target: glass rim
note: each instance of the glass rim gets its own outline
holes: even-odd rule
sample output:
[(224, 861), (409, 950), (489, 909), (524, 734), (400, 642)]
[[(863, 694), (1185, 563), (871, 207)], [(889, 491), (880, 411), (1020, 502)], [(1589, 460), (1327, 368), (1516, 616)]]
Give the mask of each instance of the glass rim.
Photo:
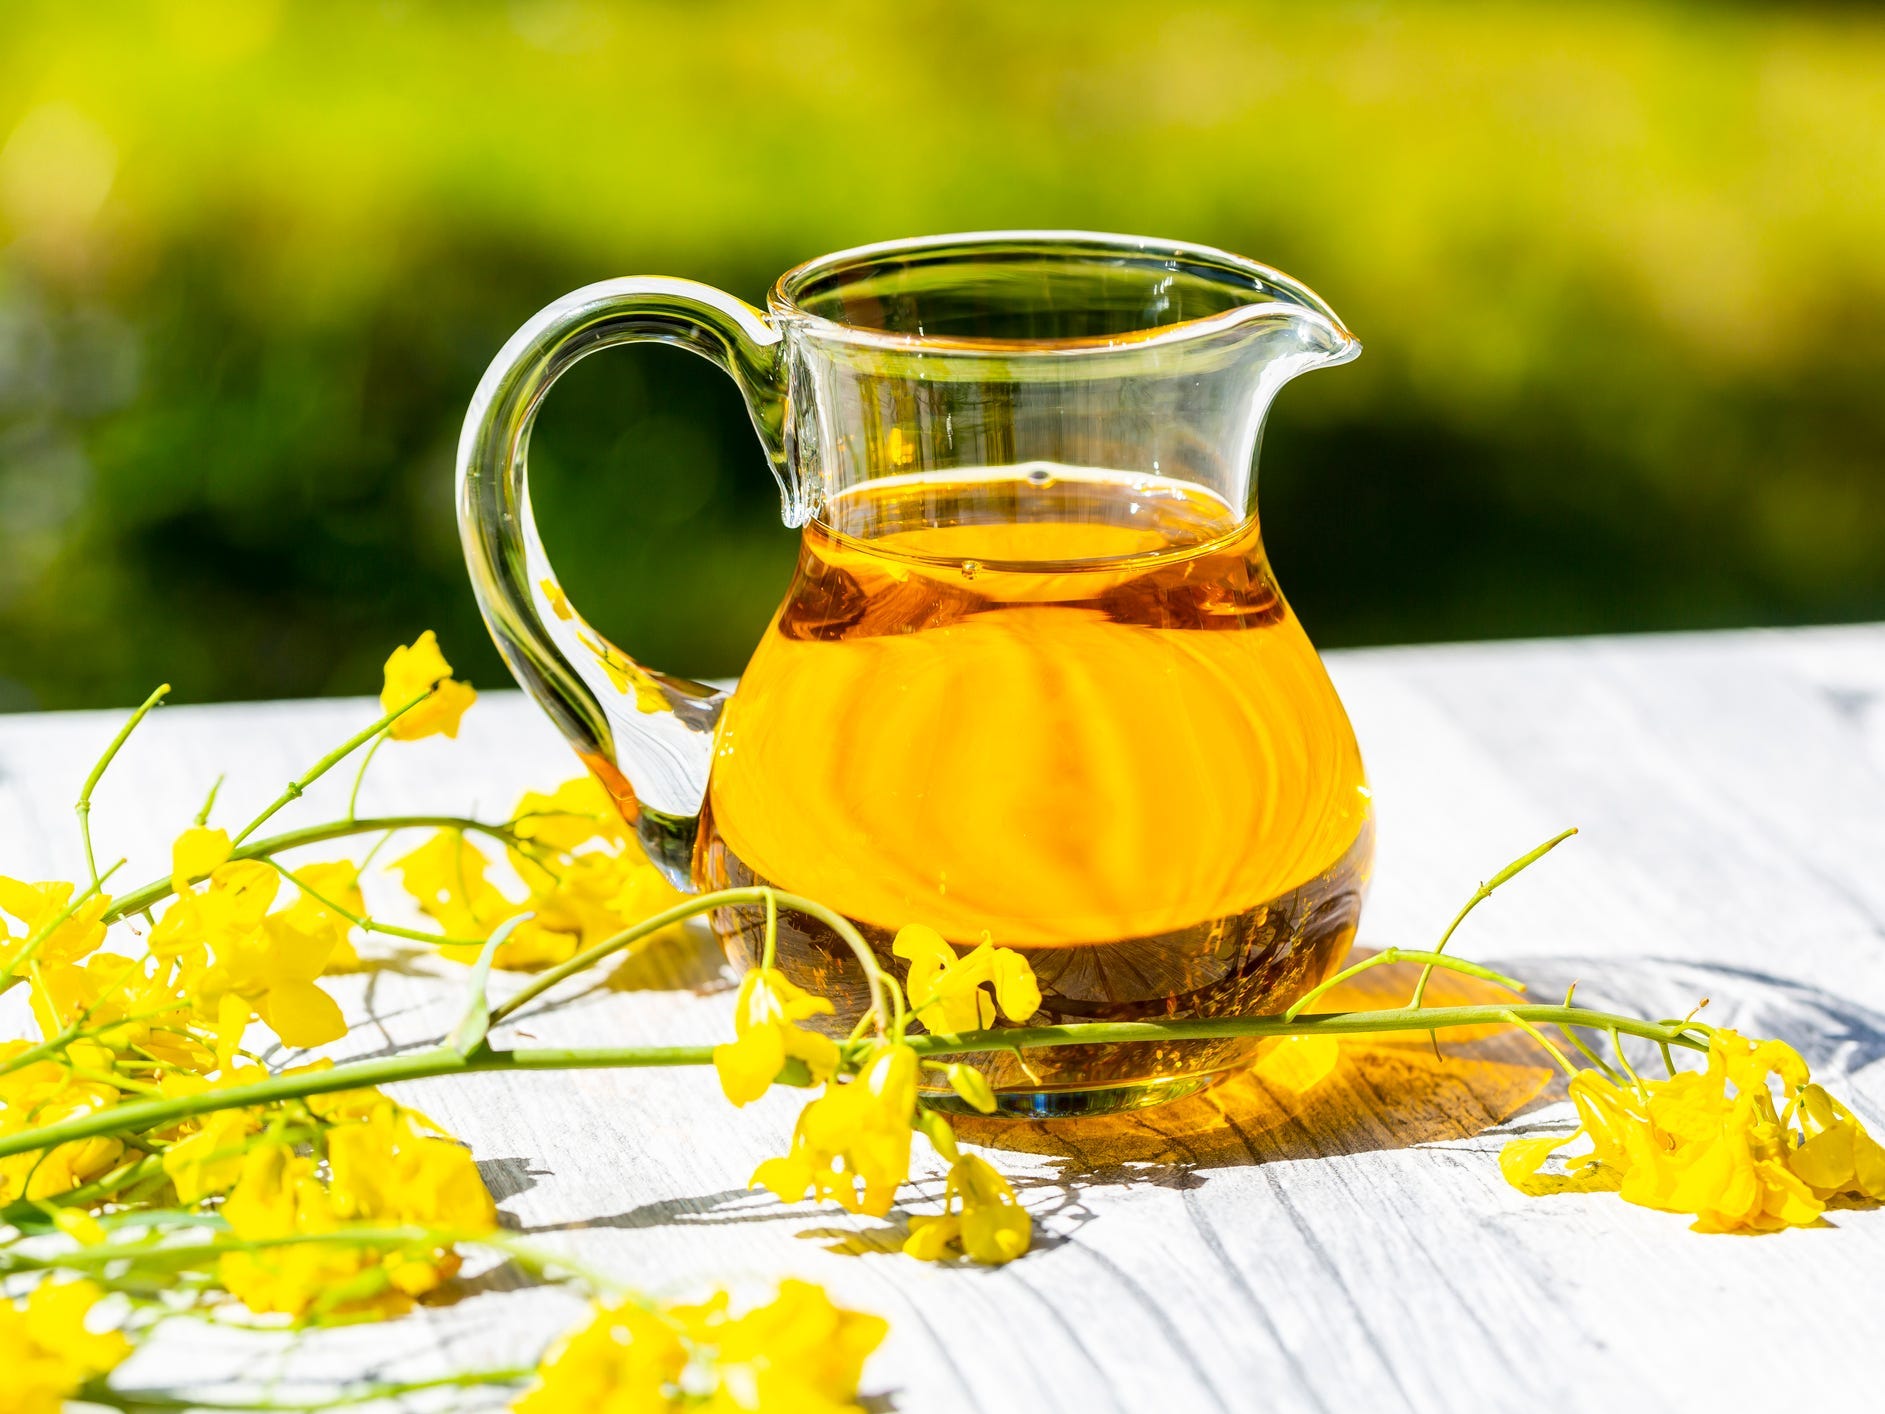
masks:
[[(1300, 281), (1275, 268), (1223, 249), (1193, 242), (1073, 229), (1013, 229), (908, 237), (850, 247), (802, 262), (778, 277), (768, 294), (768, 313), (813, 327), (821, 337), (870, 348), (1015, 355), (1102, 352), (1176, 343), (1282, 313), (1323, 325), (1330, 343), (1351, 358), (1361, 345), (1327, 303)], [(1043, 257), (1064, 257), (1070, 265), (1082, 260), (1130, 257), (1164, 261), (1168, 268), (1216, 279), (1227, 289), (1247, 291), (1253, 298), (1225, 311), (1109, 335), (1028, 339), (911, 334), (851, 323), (812, 312), (800, 299), (820, 279), (848, 271), (859, 276), (917, 255), (971, 264), (990, 255), (1031, 251)]]

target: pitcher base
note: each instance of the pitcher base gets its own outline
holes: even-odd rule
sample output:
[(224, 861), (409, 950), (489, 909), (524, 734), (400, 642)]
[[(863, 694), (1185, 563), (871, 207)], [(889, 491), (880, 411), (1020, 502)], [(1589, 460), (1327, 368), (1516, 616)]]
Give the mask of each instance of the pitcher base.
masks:
[(952, 1091), (925, 1092), (920, 1096), (924, 1106), (947, 1114), (996, 1119), (1067, 1119), (1121, 1113), (1148, 1108), (1201, 1092), (1223, 1079), (1223, 1073), (1158, 1078), (1131, 1084), (1096, 1088), (1073, 1088), (1026, 1091), (1007, 1090), (995, 1092), (997, 1109), (988, 1116), (968, 1104)]

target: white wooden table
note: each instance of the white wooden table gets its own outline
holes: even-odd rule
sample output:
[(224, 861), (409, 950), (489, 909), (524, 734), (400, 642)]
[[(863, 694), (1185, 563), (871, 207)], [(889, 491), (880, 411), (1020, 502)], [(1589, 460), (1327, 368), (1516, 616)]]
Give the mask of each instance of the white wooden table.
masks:
[[(721, 1283), (757, 1295), (787, 1273), (812, 1279), (893, 1326), (865, 1387), (897, 1411), (1066, 1410), (1783, 1408), (1878, 1398), (1885, 1277), (1885, 1212), (1837, 1212), (1828, 1227), (1755, 1238), (1709, 1236), (1606, 1195), (1528, 1199), (1505, 1186), (1495, 1164), (1501, 1138), (1569, 1113), (1535, 1056), (1504, 1043), (1458, 1045), (1437, 1065), (1423, 1041), (1357, 1048), (1325, 1087), (1296, 1103), (1242, 1080), (1203, 1100), (1082, 1128), (976, 1127), (1037, 1216), (1037, 1250), (1005, 1270), (925, 1266), (888, 1251), (885, 1225), (747, 1192), (752, 1166), (784, 1145), (800, 1097), (780, 1092), (735, 1115), (704, 1072), (548, 1074), (417, 1083), (404, 1096), (470, 1142), (508, 1222), (656, 1291), (686, 1296)], [(1586, 1000), (1674, 1015), (1711, 996), (1710, 1020), (1792, 1040), (1876, 1130), (1885, 1120), (1885, 626), (1390, 650), (1332, 655), (1331, 666), (1364, 746), (1380, 806), (1379, 870), (1360, 934), (1364, 946), (1427, 943), (1481, 876), (1568, 823), (1584, 833), (1483, 908), (1455, 945), (1556, 995), (1575, 977)], [(526, 1363), (581, 1311), (569, 1293), (474, 1269), (462, 1299), (397, 1324), (287, 1339), (192, 1328), (161, 1337), (123, 1371), (127, 1381), (283, 1376), (276, 1398), (311, 1392), (295, 1378), (422, 1377), (452, 1367)], [(136, 880), (167, 869), (166, 846), (219, 770), (229, 772), (221, 818), (237, 819), (372, 714), (364, 702), (318, 702), (165, 709), (139, 734), (96, 798), (101, 859), (129, 854)], [(462, 738), (383, 751), (362, 809), (505, 812), (522, 789), (565, 779), (576, 764), (526, 701), (491, 692), (470, 715)], [(118, 713), (0, 717), (0, 872), (72, 877), (79, 862), (70, 802)], [(715, 1040), (729, 1029), (729, 986), (710, 943), (630, 968), (525, 1026), (541, 1045)], [(455, 1014), (463, 970), (412, 952), (400, 967), (339, 983), (357, 1030), (334, 1053), (366, 1053), (439, 1035)], [(327, 819), (345, 792), (340, 784), (281, 821)]]

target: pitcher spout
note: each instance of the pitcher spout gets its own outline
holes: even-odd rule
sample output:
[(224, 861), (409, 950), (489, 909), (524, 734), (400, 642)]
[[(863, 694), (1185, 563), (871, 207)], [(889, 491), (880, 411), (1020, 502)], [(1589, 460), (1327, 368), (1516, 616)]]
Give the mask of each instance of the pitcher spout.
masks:
[(1275, 290), (1271, 292), (1285, 297), (1247, 305), (1221, 318), (1246, 359), (1245, 366), (1272, 388), (1291, 377), (1318, 368), (1338, 366), (1358, 357), (1363, 346), (1328, 305), (1307, 289)]

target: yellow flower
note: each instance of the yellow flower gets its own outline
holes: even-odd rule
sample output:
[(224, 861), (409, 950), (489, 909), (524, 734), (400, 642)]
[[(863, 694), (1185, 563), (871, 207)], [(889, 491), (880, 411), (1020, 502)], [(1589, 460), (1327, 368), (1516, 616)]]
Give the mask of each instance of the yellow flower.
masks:
[[(1613, 1191), (1634, 1204), (1693, 1215), (1701, 1231), (1765, 1231), (1814, 1223), (1833, 1198), (1885, 1200), (1885, 1154), (1846, 1109), (1809, 1080), (1808, 1068), (1795, 1050), (1777, 1041), (1752, 1042), (1726, 1029), (1712, 1032), (1706, 1069), (1621, 1087), (1593, 1070), (1574, 1076), (1569, 1089), (1581, 1123), (1573, 1135), (1519, 1139), (1506, 1144), (1499, 1161), (1507, 1180), (1527, 1193)], [(1542, 1171), (1551, 1154), (1582, 1135), (1592, 1146), (1561, 1175)], [(1778, 1084), (1786, 1109), (1775, 1108), (1774, 1084)]]
[[(111, 1107), (120, 1100), (118, 1088), (103, 1081), (75, 1077), (65, 1065), (42, 1059), (0, 1076), (0, 1136), (9, 1136)], [(0, 1159), (0, 1205), (18, 1199), (56, 1196), (99, 1177), (119, 1161), (124, 1146), (116, 1138), (96, 1137), (68, 1142), (49, 1150), (34, 1150)], [(75, 1045), (70, 1050), (74, 1065), (106, 1067), (111, 1063), (110, 1053), (97, 1046)], [(28, 1041), (0, 1042), (0, 1063), (30, 1048)]]
[(33, 980), (31, 999), (34, 1015), (44, 1035), (53, 1035), (82, 1016), (96, 1043), (116, 1053), (140, 1052), (158, 1063), (196, 1069), (213, 1063), (213, 1055), (189, 1033), (190, 1000), (184, 989), (186, 979), (171, 963), (161, 959), (135, 959), (112, 953), (95, 953), (80, 964), (65, 963), (42, 966)]
[(215, 869), (229, 860), (232, 848), (230, 837), (225, 830), (195, 826), (184, 831), (173, 844), (172, 853), (173, 864), (172, 885), (174, 892), (180, 895), (188, 891), (192, 883), (207, 876)]
[(463, 713), (475, 702), (476, 693), (468, 684), (451, 679), (451, 667), (442, 654), (433, 631), (427, 630), (411, 646), (396, 648), (386, 662), (380, 702), (384, 713), (397, 711), (424, 693), (430, 696), (397, 719), (387, 731), (394, 740), (408, 741), (441, 734), (455, 739)]
[(215, 960), (196, 980), (198, 1006), (212, 1010), (229, 993), (247, 1000), (284, 1043), (296, 1047), (316, 1046), (344, 1035), (347, 1027), (337, 1003), (316, 985), (340, 937), (325, 910), (294, 905), (272, 915), (268, 911), (282, 884), (275, 868), (259, 860), (237, 860), (215, 868), (206, 891), (178, 896), (152, 932), (149, 946), (158, 955), (184, 955), (206, 945)]
[(362, 1121), (341, 1124), (329, 1132), (327, 1145), (332, 1174), (331, 1190), (338, 1209), (345, 1217), (415, 1223), (469, 1233), (490, 1229), (496, 1221), (495, 1207), (468, 1150), (451, 1139), (419, 1132), (411, 1112), (383, 1098)]
[(60, 1283), (46, 1281), (35, 1287), (23, 1301), (0, 1299), (0, 1364), (5, 1370), (4, 1408), (11, 1414), (58, 1414), (86, 1383), (113, 1370), (130, 1353), (130, 1345), (120, 1333), (90, 1330), (88, 1320), (104, 1292), (85, 1280)]
[(887, 1215), (897, 1190), (908, 1177), (916, 1104), (917, 1056), (910, 1046), (893, 1043), (883, 1045), (852, 1081), (827, 1083), (823, 1094), (805, 1107), (798, 1121), (789, 1154), (762, 1162), (751, 1179), (752, 1186), (764, 1186), (786, 1202), (800, 1201), (810, 1191), (816, 1199), (830, 1198), (848, 1210), (878, 1216)]
[(1845, 1197), (1885, 1202), (1885, 1147), (1871, 1138), (1847, 1108), (1814, 1083), (1802, 1086), (1799, 1098), (1805, 1142), (1790, 1156), (1790, 1168), (1822, 1198)]
[(550, 793), (526, 792), (512, 811), (516, 835), (571, 854), (594, 842), (614, 851), (633, 843), (620, 813), (605, 788), (595, 777), (585, 774), (566, 781)]
[(572, 1414), (576, 1411), (592, 1411), (596, 1414), (643, 1414), (681, 1408), (681, 1380), (691, 1358), (674, 1323), (662, 1312), (630, 1302), (615, 1306), (597, 1306), (589, 1324), (554, 1347), (538, 1372), (538, 1385), (512, 1406), (518, 1414)]
[[(25, 954), (26, 945), (71, 903), (76, 888), (69, 882), (28, 883), (0, 875), (0, 914), (9, 915), (24, 927), (16, 935), (0, 917), (0, 965), (16, 965)], [(41, 963), (75, 961), (94, 951), (103, 941), (107, 927), (101, 920), (111, 901), (108, 896), (96, 894), (79, 905), (70, 916), (52, 928), (33, 950), (32, 958)]]
[(888, 1328), (883, 1319), (837, 1307), (821, 1287), (800, 1280), (783, 1280), (773, 1301), (736, 1318), (728, 1318), (725, 1294), (699, 1306), (677, 1309), (675, 1314), (695, 1347), (712, 1346), (711, 1369), (717, 1380), (706, 1406), (710, 1411), (778, 1411), (782, 1414), (845, 1414), (857, 1410), (856, 1397), (865, 1362), (882, 1341)]
[(355, 971), (363, 965), (353, 942), (353, 920), (320, 900), (327, 899), (355, 917), (365, 917), (366, 907), (356, 865), (346, 860), (305, 865), (292, 871), (292, 879), (307, 886), (286, 911), (296, 928), (307, 935), (317, 935), (323, 928), (332, 934), (324, 969), (325, 974)]
[(493, 928), (520, 910), (486, 878), (491, 860), (460, 833), (443, 829), (421, 846), (394, 862), (391, 867), (401, 874), (403, 885), (424, 913), (436, 921), (447, 936), (482, 940)]
[(839, 1052), (836, 1043), (823, 1035), (801, 1028), (796, 1023), (811, 1016), (834, 1011), (831, 1002), (803, 991), (772, 969), (753, 969), (742, 979), (735, 1005), (735, 1042), (715, 1047), (713, 1059), (725, 1095), (736, 1106), (745, 1105), (768, 1091), (788, 1057), (803, 1060), (816, 1084), (828, 1081), (838, 1068)]
[[(444, 831), (394, 864), (419, 907), (453, 938), (484, 939), (503, 921), (525, 911), (532, 913), (500, 946), (493, 961), (502, 968), (524, 969), (555, 965), (680, 901), (681, 895), (655, 870), (627, 829), (606, 790), (592, 777), (580, 776), (550, 794), (528, 793), (518, 802), (516, 834), (534, 846), (529, 851), (512, 848), (508, 857), (529, 890), (523, 902), (514, 902), (486, 877), (493, 861), (460, 834)], [(476, 956), (468, 947), (449, 954), (469, 964)]]
[(553, 965), (574, 956), (576, 952), (614, 935), (643, 917), (672, 905), (680, 897), (644, 859), (637, 845), (619, 854), (586, 852), (547, 869), (537, 868), (528, 875), (534, 887), (523, 908), (533, 910), (534, 916), (518, 927), (497, 953), (500, 965), (517, 968)]
[[(922, 924), (903, 927), (893, 941), (892, 952), (909, 963), (905, 985), (911, 1006), (928, 1031), (952, 1034), (991, 1027), (997, 1010), (1010, 1021), (1025, 1022), (1041, 1005), (1041, 994), (1030, 965), (1022, 954), (985, 941), (961, 958), (937, 931)], [(981, 989), (986, 985), (993, 993), (993, 999)]]
[(888, 1326), (879, 1318), (840, 1308), (817, 1285), (787, 1279), (772, 1302), (733, 1318), (725, 1292), (699, 1305), (663, 1307), (630, 1302), (596, 1308), (588, 1325), (555, 1346), (538, 1373), (538, 1384), (512, 1407), (520, 1414), (560, 1414), (577, 1410), (605, 1414), (650, 1414), (696, 1410), (709, 1414), (763, 1411), (767, 1414), (859, 1414), (857, 1391), (865, 1361), (882, 1341)]
[[(1027, 1253), (1031, 1244), (1032, 1222), (1005, 1178), (986, 1161), (973, 1154), (957, 1154), (946, 1179), (943, 1215), (913, 1217), (910, 1221), (911, 1235), (902, 1250), (922, 1260), (942, 1260), (950, 1256), (965, 1255), (977, 1263), (1002, 1265)], [(960, 1213), (953, 1211), (957, 1200), (962, 1204)]]
[[(186, 1118), (152, 1133), (162, 1147), (162, 1165), (180, 1201), (187, 1205), (228, 1191), (239, 1180), (251, 1138), (262, 1130), (270, 1113), (260, 1106), (233, 1110), (223, 1110)], [(159, 1076), (159, 1091), (166, 1099), (192, 1096), (269, 1079), (269, 1071), (260, 1064), (235, 1064), (232, 1044), (219, 1040), (219, 1072), (214, 1078), (174, 1071)], [(224, 1006), (231, 1018), (238, 1016), (245, 1025), (249, 1016), (248, 1007), (237, 998), (225, 997)]]
[[(240, 1177), (220, 1209), (236, 1236), (253, 1240), (336, 1233), (350, 1224), (428, 1227), (466, 1236), (491, 1228), (496, 1213), (468, 1152), (450, 1140), (419, 1133), (410, 1114), (383, 1097), (374, 1097), (361, 1119), (337, 1124), (326, 1135), (331, 1177), (323, 1184), (316, 1161), (272, 1142), (256, 1145), (243, 1156)], [(218, 1271), (224, 1286), (254, 1312), (281, 1311), (295, 1316), (345, 1314), (397, 1315), (457, 1273), (460, 1260), (446, 1237), (387, 1248), (345, 1242), (295, 1243), (224, 1254)]]

